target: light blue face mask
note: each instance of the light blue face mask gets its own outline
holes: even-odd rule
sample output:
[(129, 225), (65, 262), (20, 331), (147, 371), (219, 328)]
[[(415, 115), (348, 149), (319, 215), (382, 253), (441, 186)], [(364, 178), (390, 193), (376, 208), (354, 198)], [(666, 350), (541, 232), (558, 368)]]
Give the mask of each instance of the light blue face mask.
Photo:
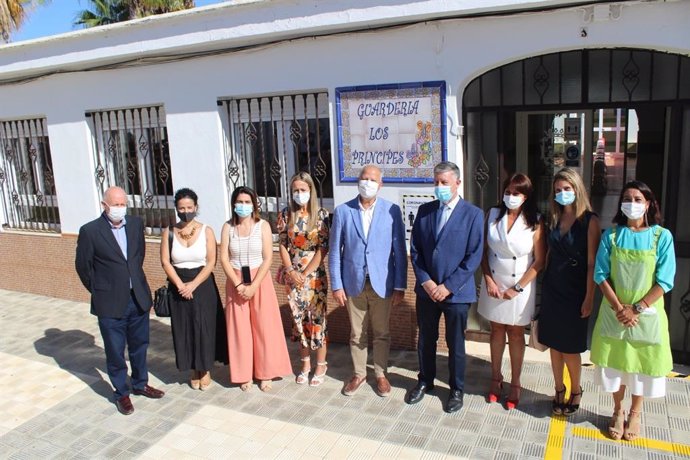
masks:
[(564, 206), (572, 204), (575, 200), (575, 192), (570, 190), (564, 190), (557, 193), (554, 198), (556, 202)]
[(252, 204), (240, 203), (236, 203), (234, 209), (235, 213), (240, 217), (247, 217), (251, 215), (253, 211), (253, 208)]
[(444, 204), (451, 200), (452, 196), (451, 187), (447, 185), (436, 185), (434, 191), (436, 198), (440, 200)]

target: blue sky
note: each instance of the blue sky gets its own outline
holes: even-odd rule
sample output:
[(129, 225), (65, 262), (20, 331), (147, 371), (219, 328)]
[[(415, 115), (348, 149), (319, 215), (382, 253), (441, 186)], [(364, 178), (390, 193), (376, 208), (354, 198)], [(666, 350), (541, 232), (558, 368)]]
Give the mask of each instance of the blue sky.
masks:
[[(28, 19), (19, 31), (12, 34), (12, 41), (14, 42), (58, 34), (77, 30), (72, 25), (74, 19), (78, 11), (87, 8), (91, 3), (87, 0), (52, 0), (51, 2), (30, 12)], [(220, 3), (226, 0), (196, 0), (196, 6), (203, 6), (216, 3)]]

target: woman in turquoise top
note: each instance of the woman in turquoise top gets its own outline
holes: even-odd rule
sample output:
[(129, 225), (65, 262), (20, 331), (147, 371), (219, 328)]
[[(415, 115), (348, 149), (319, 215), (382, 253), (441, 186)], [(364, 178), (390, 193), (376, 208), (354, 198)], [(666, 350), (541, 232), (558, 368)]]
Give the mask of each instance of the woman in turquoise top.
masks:
[[(643, 397), (663, 397), (665, 393), (665, 375), (673, 369), (667, 318), (664, 308), (664, 294), (672, 289), (676, 267), (672, 234), (660, 225), (661, 215), (658, 203), (649, 187), (641, 181), (633, 181), (626, 184), (619, 199), (619, 210), (613, 220), (615, 225), (604, 233), (597, 252), (594, 277), (604, 296), (593, 334), (590, 359), (598, 366), (594, 379), (608, 392), (612, 392), (614, 407), (608, 430), (613, 439), (635, 440), (639, 436)], [(627, 423), (622, 405), (626, 387), (630, 390), (632, 400)]]

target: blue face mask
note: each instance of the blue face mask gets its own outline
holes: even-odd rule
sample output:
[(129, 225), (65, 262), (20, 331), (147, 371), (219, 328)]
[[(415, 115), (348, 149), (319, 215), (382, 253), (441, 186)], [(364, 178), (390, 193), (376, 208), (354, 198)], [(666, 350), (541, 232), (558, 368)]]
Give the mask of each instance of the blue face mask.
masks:
[(451, 187), (447, 185), (436, 185), (434, 191), (435, 195), (437, 199), (439, 199), (442, 203), (446, 203), (451, 200), (452, 196)]
[(240, 203), (236, 203), (234, 209), (235, 213), (240, 217), (247, 217), (251, 215), (253, 211), (253, 208), (252, 204)]
[(563, 190), (555, 195), (554, 199), (558, 203), (565, 206), (572, 204), (575, 200), (575, 192), (570, 190)]

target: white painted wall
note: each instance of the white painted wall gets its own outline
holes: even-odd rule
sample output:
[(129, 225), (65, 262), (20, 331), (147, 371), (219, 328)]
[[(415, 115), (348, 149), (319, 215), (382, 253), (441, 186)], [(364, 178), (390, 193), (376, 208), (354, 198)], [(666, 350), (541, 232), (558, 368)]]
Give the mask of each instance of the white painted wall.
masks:
[[(526, 57), (562, 50), (608, 47), (640, 47), (690, 55), (690, 2), (624, 2), (618, 19), (591, 23), (582, 7), (495, 17), (448, 19), (388, 29), (284, 42), (254, 49), (156, 65), (52, 75), (19, 84), (0, 84), (0, 119), (47, 116), (63, 233), (76, 233), (80, 225), (96, 216), (100, 210), (94, 178), (90, 134), (84, 113), (90, 110), (164, 104), (166, 110), (174, 187), (188, 186), (198, 191), (203, 219), (212, 225), (218, 237), (222, 223), (228, 216), (228, 198), (224, 180), (223, 132), (216, 101), (220, 98), (328, 89), (330, 95), (332, 152), (337, 152), (333, 113), (334, 88), (343, 86), (418, 81), (443, 80), (447, 82), (448, 140), (449, 160), (462, 159), (459, 133), (462, 91), (471, 80), (489, 69)], [(150, 32), (137, 25), (71, 34), (61, 38), (0, 48), (0, 81), (58, 67), (82, 68), (117, 57), (143, 55), (184, 47), (175, 36), (175, 32), (201, 34), (204, 27), (217, 25), (209, 34), (209, 50), (219, 44), (222, 24), (235, 24), (237, 10), (260, 23), (236, 40), (258, 43), (272, 35), (264, 33), (275, 18), (278, 24), (292, 24), (288, 13), (279, 14), (280, 9), (306, 11), (310, 4), (314, 12), (302, 18), (303, 30), (352, 27), (345, 16), (361, 27), (369, 7), (373, 23), (380, 23), (398, 1), (383, 2), (383, 6), (365, 6), (355, 11), (345, 9), (345, 2), (275, 2), (275, 15), (260, 17), (268, 6), (264, 2), (212, 9), (212, 13), (193, 13), (150, 22)], [(519, 2), (407, 2), (407, 8), (438, 5), (458, 11), (460, 6), (503, 3), (514, 9)], [(386, 184), (381, 195), (397, 202), (401, 190), (421, 191), (425, 186)], [(337, 205), (357, 194), (354, 184), (335, 184), (335, 201)], [(339, 177), (337, 159), (333, 160), (333, 177)], [(588, 37), (580, 37), (581, 27), (587, 27)], [(202, 49), (205, 45), (197, 39), (194, 49)], [(330, 10), (317, 15), (324, 3)], [(531, 2), (539, 4), (556, 4), (561, 2)], [(130, 31), (137, 40), (126, 38)]]

